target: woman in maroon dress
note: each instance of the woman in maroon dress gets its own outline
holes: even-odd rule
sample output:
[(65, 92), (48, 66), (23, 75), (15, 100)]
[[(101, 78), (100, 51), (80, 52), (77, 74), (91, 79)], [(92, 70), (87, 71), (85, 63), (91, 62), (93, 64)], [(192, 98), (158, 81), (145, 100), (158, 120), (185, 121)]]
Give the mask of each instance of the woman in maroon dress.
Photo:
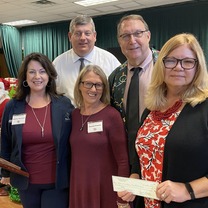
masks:
[(77, 107), (72, 114), (72, 130), (70, 138), (71, 150), (71, 157), (72, 161), (71, 165), (70, 200), (70, 208), (84, 208), (88, 207), (93, 208), (106, 208), (129, 207), (128, 203), (121, 200), (113, 190), (112, 179), (112, 175), (129, 177), (129, 170), (127, 146), (127, 140), (123, 122), (118, 111), (109, 105), (109, 101), (110, 99), (107, 79), (103, 71), (97, 65), (88, 65), (80, 73), (76, 83), (74, 91), (75, 103)]

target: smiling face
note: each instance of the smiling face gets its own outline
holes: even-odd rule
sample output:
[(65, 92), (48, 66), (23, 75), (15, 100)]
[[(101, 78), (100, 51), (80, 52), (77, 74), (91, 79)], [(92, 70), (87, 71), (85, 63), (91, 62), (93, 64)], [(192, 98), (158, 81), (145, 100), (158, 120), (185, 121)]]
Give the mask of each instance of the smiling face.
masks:
[(96, 33), (93, 29), (93, 27), (91, 23), (87, 23), (89, 24), (82, 25), (78, 25), (74, 26), (73, 31), (74, 32), (69, 32), (68, 35), (70, 41), (73, 49), (78, 56), (83, 57), (87, 55), (87, 54), (91, 52), (95, 44), (96, 40)]
[[(171, 69), (167, 68), (165, 68), (165, 78), (164, 82), (166, 83), (168, 89), (172, 89), (170, 88), (176, 89), (182, 91), (182, 90), (187, 88), (187, 87), (192, 81), (195, 75), (196, 71), (197, 64), (191, 69), (183, 69), (180, 62), (178, 62), (175, 68)], [(180, 46), (173, 50), (167, 57), (175, 58), (178, 59), (182, 59), (187, 58), (196, 59), (196, 56), (194, 52), (185, 44), (185, 45)]]
[(82, 79), (80, 84), (79, 83), (79, 88), (83, 97), (84, 106), (85, 105), (93, 105), (95, 106), (100, 103), (100, 99), (101, 99), (103, 93), (103, 89), (96, 89), (96, 87), (94, 84), (90, 89), (86, 88), (87, 87), (81, 82), (90, 83), (97, 84), (101, 86), (103, 84), (101, 79), (99, 75), (96, 74), (92, 71), (90, 71), (86, 73)]
[(45, 93), (47, 82), (48, 84), (49, 78), (49, 77), (46, 71), (38, 61), (31, 60), (28, 65), (27, 70), (26, 76), (26, 80), (30, 89), (31, 93), (37, 92), (40, 93)]
[[(122, 52), (126, 57), (128, 61), (131, 65), (136, 66), (140, 64), (144, 61), (147, 56), (149, 48), (149, 44), (151, 33), (150, 35), (150, 31), (147, 31), (143, 33), (141, 37), (135, 37), (132, 35), (131, 34), (131, 38), (128, 40), (123, 39), (122, 37), (118, 37), (118, 41), (121, 48)], [(146, 29), (144, 23), (140, 20), (133, 19), (129, 19), (124, 21), (123, 21), (120, 27), (119, 35), (130, 34), (141, 31), (145, 31)]]

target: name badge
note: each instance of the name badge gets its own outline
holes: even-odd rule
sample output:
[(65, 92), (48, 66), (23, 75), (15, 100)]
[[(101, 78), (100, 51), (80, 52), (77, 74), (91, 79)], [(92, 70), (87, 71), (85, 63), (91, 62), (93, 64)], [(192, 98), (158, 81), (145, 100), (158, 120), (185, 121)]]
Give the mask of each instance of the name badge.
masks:
[(103, 121), (97, 121), (95, 122), (88, 122), (87, 125), (88, 125), (87, 128), (88, 133), (101, 132), (103, 131)]
[(26, 114), (19, 114), (17, 115), (16, 113), (14, 116), (13, 114), (12, 121), (12, 125), (14, 125), (25, 124), (26, 116)]

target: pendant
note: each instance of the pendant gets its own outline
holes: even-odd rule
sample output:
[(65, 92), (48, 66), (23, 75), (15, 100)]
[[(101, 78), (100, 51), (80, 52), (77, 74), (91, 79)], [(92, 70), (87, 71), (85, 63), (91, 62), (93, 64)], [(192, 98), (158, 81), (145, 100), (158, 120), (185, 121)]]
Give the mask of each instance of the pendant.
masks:
[(84, 126), (87, 122), (91, 116), (92, 114), (88, 116), (84, 122), (83, 115), (81, 115), (82, 121), (82, 125), (80, 129), (80, 131), (82, 131), (84, 127)]
[(41, 131), (42, 139), (44, 136), (44, 128), (42, 126)]

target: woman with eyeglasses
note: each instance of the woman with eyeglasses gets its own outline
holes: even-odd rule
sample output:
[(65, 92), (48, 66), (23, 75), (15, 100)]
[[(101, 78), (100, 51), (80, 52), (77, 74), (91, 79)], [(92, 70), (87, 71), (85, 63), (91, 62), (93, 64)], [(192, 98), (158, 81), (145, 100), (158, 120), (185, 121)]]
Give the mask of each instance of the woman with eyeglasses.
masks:
[[(141, 125), (138, 131), (135, 143), (139, 161), (135, 161), (133, 170), (139, 170), (138, 178), (145, 180), (154, 181), (159, 183), (156, 189), (156, 195), (159, 199), (144, 198), (145, 208), (155, 207), (164, 208), (208, 208), (208, 202), (208, 125), (208, 76), (205, 58), (201, 46), (195, 37), (191, 34), (182, 33), (175, 36), (168, 40), (164, 45), (161, 50), (153, 71), (152, 78), (145, 101), (147, 107), (142, 116), (142, 120)], [(132, 193), (122, 192), (122, 199), (129, 197)]]
[(87, 65), (81, 71), (76, 82), (74, 92), (75, 103), (77, 107), (72, 114), (72, 130), (70, 138), (71, 150), (71, 155), (70, 196), (70, 208), (84, 208), (88, 207), (93, 208), (117, 208), (122, 206), (128, 208), (129, 204), (126, 202), (121, 200), (113, 190), (112, 179), (112, 175), (129, 177), (129, 170), (127, 144), (126, 134), (123, 121), (118, 111), (109, 105), (110, 100), (108, 83), (106, 76), (100, 67), (96, 65)]

